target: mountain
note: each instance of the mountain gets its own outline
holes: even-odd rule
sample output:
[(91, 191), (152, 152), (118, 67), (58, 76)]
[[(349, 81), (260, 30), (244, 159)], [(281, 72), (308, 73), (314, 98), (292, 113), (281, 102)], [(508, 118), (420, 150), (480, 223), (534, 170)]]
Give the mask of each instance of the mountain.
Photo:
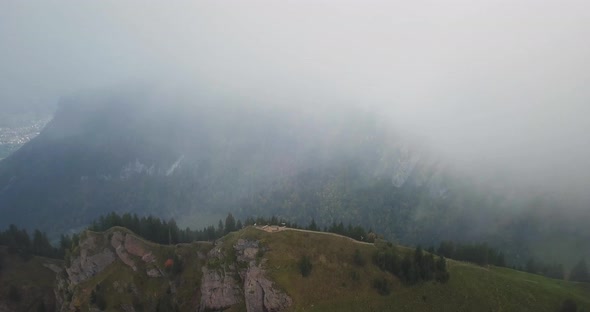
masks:
[[(204, 226), (223, 218), (229, 211), (240, 218), (275, 215), (295, 223), (308, 224), (313, 219), (322, 227), (342, 222), (371, 228), (387, 238), (406, 244), (437, 244), (440, 240), (485, 241), (502, 248), (513, 263), (523, 265), (529, 256), (542, 257), (557, 255), (551, 259), (569, 265), (585, 255), (590, 256), (590, 230), (583, 221), (588, 211), (578, 214), (562, 214), (563, 203), (548, 195), (522, 196), (496, 190), (473, 177), (460, 174), (434, 153), (394, 131), (377, 117), (357, 109), (318, 105), (313, 110), (275, 105), (254, 105), (243, 99), (218, 98), (204, 95), (190, 101), (179, 97), (161, 97), (131, 92), (111, 93), (64, 98), (53, 119), (38, 136), (0, 162), (0, 228), (12, 223), (31, 229), (39, 228), (54, 237), (65, 232), (76, 232), (107, 211), (126, 212), (176, 219), (181, 226)], [(549, 252), (559, 247), (560, 253)]]
[[(0, 298), (0, 311), (39, 311), (41, 304), (45, 311), (133, 311), (384, 311), (398, 310), (419, 311), (471, 311), (475, 310), (534, 311), (558, 311), (565, 300), (570, 300), (583, 309), (590, 307), (590, 289), (588, 284), (555, 280), (509, 269), (490, 266), (483, 267), (447, 259), (446, 266), (451, 278), (443, 283), (434, 280), (408, 284), (402, 277), (379, 269), (373, 259), (379, 251), (389, 251), (401, 257), (408, 255), (415, 257), (416, 251), (402, 246), (391, 246), (382, 241), (372, 244), (359, 242), (339, 235), (274, 227), (249, 227), (229, 234), (215, 242), (195, 242), (190, 244), (160, 245), (145, 240), (124, 228), (116, 227), (103, 232), (85, 231), (68, 252), (64, 262), (35, 257), (21, 263), (6, 259), (15, 257), (3, 252)], [(307, 259), (309, 269), (303, 273), (302, 259)], [(55, 291), (54, 298), (42, 295)], [(18, 300), (10, 296), (11, 292), (19, 294)], [(34, 280), (37, 286), (30, 288)]]
[[(320, 108), (313, 112), (292, 109), (220, 103), (161, 105), (122, 95), (94, 99), (76, 98), (64, 101), (53, 119), (37, 137), (0, 163), (0, 214), (3, 225), (14, 223), (59, 232), (88, 222), (106, 211), (126, 211), (180, 218), (205, 212), (226, 211), (241, 211), (243, 206), (261, 193), (272, 190), (308, 173), (330, 176), (343, 170), (350, 172), (354, 189), (376, 179), (389, 180), (392, 187), (403, 185), (419, 158), (369, 116), (352, 111), (331, 115)], [(308, 221), (314, 214), (302, 216), (298, 221)], [(309, 183), (326, 183), (320, 180)]]

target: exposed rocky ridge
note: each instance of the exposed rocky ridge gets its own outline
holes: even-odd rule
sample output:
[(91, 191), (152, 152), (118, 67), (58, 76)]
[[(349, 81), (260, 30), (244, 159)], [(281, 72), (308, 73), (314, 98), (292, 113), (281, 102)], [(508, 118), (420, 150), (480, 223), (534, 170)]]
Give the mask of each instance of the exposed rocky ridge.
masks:
[(211, 251), (207, 255), (209, 262), (208, 266), (202, 268), (203, 276), (201, 283), (201, 301), (199, 307), (199, 311), (221, 311), (226, 309), (233, 305), (240, 303), (242, 300), (241, 291), (238, 282), (235, 277), (236, 273), (235, 265), (231, 264), (224, 266), (220, 265), (226, 262), (227, 258), (222, 249), (222, 241), (219, 240)]
[(77, 285), (86, 281), (102, 272), (109, 266), (118, 260), (128, 266), (136, 273), (139, 267), (145, 267), (145, 274), (150, 277), (162, 277), (164, 274), (160, 268), (155, 264), (156, 258), (145, 243), (133, 234), (127, 233), (123, 230), (118, 230), (114, 229), (103, 233), (96, 233), (88, 231), (84, 232), (81, 238), (78, 246), (70, 260), (70, 264), (65, 269), (65, 274), (58, 275), (55, 292), (58, 304), (62, 311), (75, 311), (77, 307), (76, 299), (71, 297)]
[[(118, 256), (125, 264), (129, 266), (135, 271), (137, 271), (137, 267), (134, 260), (129, 256), (131, 255), (139, 257), (145, 263), (155, 263), (155, 258), (152, 252), (148, 251), (144, 243), (133, 235), (116, 231), (112, 233), (111, 242), (111, 246), (115, 249)], [(151, 268), (146, 271), (150, 276), (158, 276), (152, 273), (155, 269)]]
[[(292, 300), (288, 295), (274, 287), (274, 283), (265, 276), (264, 263), (260, 251), (264, 251), (258, 241), (251, 241), (239, 238), (232, 247), (235, 251), (236, 261), (223, 267), (215, 264), (225, 263), (228, 258), (223, 251), (223, 241), (218, 241), (214, 248), (209, 252), (208, 257), (212, 265), (203, 268), (203, 279), (201, 285), (202, 296), (199, 311), (221, 311), (239, 303), (244, 302), (248, 312), (266, 311), (271, 312), (283, 311), (292, 304)], [(238, 283), (235, 276), (239, 276), (243, 284)]]
[[(204, 250), (198, 250), (190, 244), (165, 247), (169, 250), (184, 249), (201, 264), (197, 270), (203, 273), (199, 279), (181, 283), (178, 276), (174, 277), (173, 269), (166, 266), (164, 260), (170, 261), (169, 255), (163, 257), (158, 245), (148, 243), (123, 229), (115, 228), (103, 233), (87, 232), (83, 233), (78, 246), (74, 251), (64, 271), (59, 272), (55, 291), (58, 309), (64, 311), (84, 310), (84, 301), (95, 300), (94, 289), (100, 283), (112, 289), (120, 296), (145, 297), (148, 293), (145, 284), (138, 284), (137, 280), (120, 281), (117, 277), (109, 279), (110, 283), (103, 283), (106, 277), (103, 272), (121, 272), (106, 270), (117, 262), (130, 268), (132, 275), (145, 276), (144, 281), (148, 278), (155, 280), (149, 284), (167, 288), (166, 292), (173, 302), (177, 302), (176, 297), (180, 294), (193, 293), (193, 310), (202, 311), (222, 311), (234, 306), (243, 307), (248, 311), (263, 311), (276, 312), (283, 311), (292, 305), (292, 300), (287, 294), (276, 288), (273, 282), (267, 278), (264, 268), (265, 262), (262, 256), (264, 249), (258, 241), (239, 239), (230, 247), (231, 242), (225, 239), (218, 240), (215, 245)], [(125, 311), (139, 311), (132, 304), (122, 303), (118, 306)]]
[(108, 248), (99, 245), (97, 241), (101, 238), (100, 235), (88, 234), (79, 242), (79, 256), (71, 258), (71, 263), (69, 267), (66, 267), (66, 271), (70, 284), (74, 286), (101, 272), (109, 265), (115, 261), (115, 254)]
[(292, 299), (285, 293), (274, 287), (274, 283), (265, 276), (264, 264), (267, 262), (259, 256), (260, 251), (264, 252), (264, 250), (257, 241), (251, 241), (239, 239), (234, 247), (237, 252), (237, 262), (247, 262), (248, 266), (246, 270), (242, 270), (241, 275), (244, 282), (244, 293), (246, 306), (248, 312), (262, 311), (275, 312), (282, 311), (289, 307), (292, 303)]

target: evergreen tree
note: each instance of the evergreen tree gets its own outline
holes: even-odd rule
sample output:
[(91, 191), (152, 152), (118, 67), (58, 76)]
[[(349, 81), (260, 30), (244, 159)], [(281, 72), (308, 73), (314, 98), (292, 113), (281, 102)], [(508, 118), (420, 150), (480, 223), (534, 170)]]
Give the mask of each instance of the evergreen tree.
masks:
[(224, 225), (221, 219), (220, 219), (218, 223), (217, 233), (218, 237), (221, 237), (223, 235), (224, 231)]
[(225, 225), (225, 232), (226, 234), (232, 232), (236, 230), (236, 222), (232, 214), (230, 213), (229, 212), (227, 218), (226, 216)]
[(314, 218), (311, 222), (307, 229), (313, 231), (318, 231), (318, 228)]
[(526, 265), (525, 270), (530, 273), (536, 274), (538, 273), (538, 269), (535, 260), (532, 258), (531, 258), (527, 261)]
[(308, 277), (311, 272), (312, 268), (312, 264), (310, 258), (307, 256), (302, 256), (299, 262), (300, 273), (301, 273), (303, 277)]
[(570, 275), (570, 280), (574, 281), (585, 282), (590, 282), (590, 276), (585, 259), (581, 259), (572, 269)]
[(353, 259), (354, 263), (358, 266), (364, 266), (366, 262), (359, 249), (356, 249), (354, 254)]
[(577, 304), (571, 299), (567, 299), (563, 301), (560, 309), (559, 312), (576, 312), (578, 311), (577, 306)]
[(9, 300), (13, 302), (20, 302), (21, 300), (21, 295), (20, 291), (16, 286), (12, 285), (11, 285), (9, 289), (8, 296)]
[(383, 278), (376, 278), (373, 282), (373, 287), (378, 290), (379, 294), (383, 295), (384, 296), (390, 294), (391, 290), (391, 285), (389, 281), (387, 279)]

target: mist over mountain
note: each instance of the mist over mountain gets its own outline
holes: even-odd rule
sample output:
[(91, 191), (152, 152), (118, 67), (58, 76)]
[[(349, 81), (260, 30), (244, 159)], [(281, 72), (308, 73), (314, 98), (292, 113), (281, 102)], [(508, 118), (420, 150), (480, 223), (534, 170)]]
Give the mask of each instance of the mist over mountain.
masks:
[(440, 240), (485, 241), (505, 251), (508, 259), (521, 264), (531, 255), (569, 264), (590, 252), (590, 165), (589, 124), (590, 44), (590, 8), (586, 1), (421, 1), (417, 2), (349, 1), (257, 1), (227, 5), (208, 0), (165, 5), (134, 0), (87, 2), (65, 0), (38, 3), (8, 0), (0, 2), (0, 121), (19, 114), (55, 115), (39, 135), (14, 152), (21, 144), (2, 148), (0, 165), (0, 228), (14, 222), (21, 227), (45, 229), (52, 236), (85, 227), (89, 221), (110, 211), (152, 214), (192, 227), (211, 225), (231, 211), (238, 218), (275, 215), (303, 225), (315, 220), (320, 226), (359, 224), (401, 244), (431, 244)]
[[(83, 203), (86, 197), (75, 191), (79, 185), (107, 185), (119, 183), (142, 187), (131, 182), (136, 179), (161, 182), (188, 179), (175, 193), (193, 198), (165, 203), (150, 202), (141, 210), (163, 212), (173, 215), (176, 210), (202, 209), (207, 206), (207, 198), (227, 203), (267, 188), (279, 180), (293, 177), (298, 172), (317, 168), (336, 167), (353, 162), (363, 171), (366, 177), (382, 176), (392, 178), (395, 162), (389, 159), (398, 159), (394, 141), (377, 147), (389, 135), (384, 128), (380, 131), (370, 117), (341, 111), (333, 116), (312, 114), (303, 110), (267, 107), (250, 107), (229, 102), (225, 98), (222, 105), (210, 99), (201, 99), (203, 104), (176, 103), (165, 106), (157, 104), (157, 100), (134, 93), (131, 97), (123, 92), (112, 96), (105, 95), (66, 99), (53, 119), (42, 134), (2, 163), (3, 200), (14, 194), (16, 201), (28, 202), (31, 198), (20, 193), (19, 188), (28, 191), (36, 184), (40, 193), (49, 197), (78, 196)], [(128, 207), (124, 205), (97, 207), (89, 210), (98, 214), (105, 210), (135, 209), (137, 202)], [(40, 205), (53, 202), (47, 198), (34, 196)], [(59, 189), (53, 190), (44, 189), (48, 180)], [(93, 187), (88, 187), (89, 192), (96, 192)], [(140, 191), (137, 196), (145, 197)]]
[(321, 227), (342, 222), (363, 225), (390, 239), (409, 244), (433, 244), (445, 239), (461, 241), (488, 241), (507, 250), (508, 258), (517, 263), (532, 255), (546, 257), (550, 248), (563, 250), (552, 259), (563, 262), (567, 255), (583, 256), (590, 236), (583, 218), (588, 213), (574, 201), (550, 193), (509, 191), (493, 180), (466, 174), (412, 137), (403, 137), (377, 116), (355, 108), (320, 104), (316, 107), (274, 106), (243, 102), (231, 97), (208, 94), (190, 97), (138, 87), (79, 94), (63, 99), (54, 118), (38, 136), (0, 163), (0, 227), (12, 223), (31, 228), (40, 228), (53, 235), (75, 230), (108, 211), (128, 212), (176, 219), (181, 225), (198, 223), (205, 216), (220, 216), (231, 212), (242, 218), (275, 215), (300, 224), (307, 224), (314, 219)]

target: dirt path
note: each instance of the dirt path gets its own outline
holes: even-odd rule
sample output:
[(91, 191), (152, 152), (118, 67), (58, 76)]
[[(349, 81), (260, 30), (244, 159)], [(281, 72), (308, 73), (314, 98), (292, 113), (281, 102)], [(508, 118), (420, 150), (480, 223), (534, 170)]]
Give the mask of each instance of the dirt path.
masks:
[(359, 241), (343, 235), (328, 232), (314, 231), (308, 230), (298, 229), (283, 227), (259, 226), (256, 226), (254, 227), (265, 232), (274, 233), (284, 231), (294, 231), (310, 233), (318, 234), (331, 235), (331, 236), (344, 238), (356, 243), (360, 244), (371, 245), (375, 245), (372, 243)]

